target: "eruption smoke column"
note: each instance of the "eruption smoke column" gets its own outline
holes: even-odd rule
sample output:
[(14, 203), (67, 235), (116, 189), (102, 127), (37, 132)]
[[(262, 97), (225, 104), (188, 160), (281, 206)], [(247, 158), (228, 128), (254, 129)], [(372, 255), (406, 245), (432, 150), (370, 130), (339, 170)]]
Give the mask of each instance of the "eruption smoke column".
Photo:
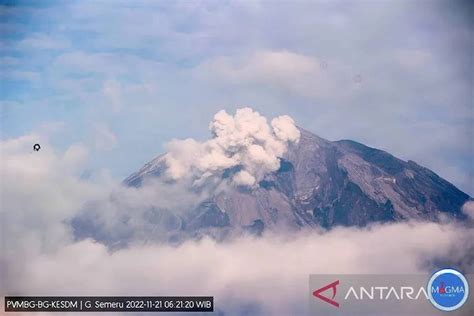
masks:
[(224, 110), (217, 112), (209, 126), (213, 137), (205, 142), (199, 142), (193, 139), (173, 140), (167, 146), (168, 152), (165, 159), (168, 168), (165, 174), (171, 179), (176, 180), (187, 177), (192, 177), (195, 185), (199, 184), (216, 176), (220, 178), (226, 170), (233, 170), (230, 180), (234, 185), (255, 186), (267, 173), (275, 171), (280, 167), (279, 158), (287, 151), (289, 143), (297, 143), (300, 138), (300, 133), (291, 117), (285, 115), (274, 118), (269, 125), (266, 118), (250, 108), (242, 108), (237, 110), (234, 116), (230, 115)]

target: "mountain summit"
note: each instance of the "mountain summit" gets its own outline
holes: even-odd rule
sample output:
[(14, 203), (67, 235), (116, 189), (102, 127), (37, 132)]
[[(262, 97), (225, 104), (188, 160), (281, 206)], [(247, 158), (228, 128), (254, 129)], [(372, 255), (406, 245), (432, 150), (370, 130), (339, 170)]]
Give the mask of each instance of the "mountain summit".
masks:
[[(412, 161), (405, 162), (384, 151), (372, 148), (351, 140), (329, 141), (321, 138), (299, 127), (300, 135), (299, 142), (289, 144), (288, 149), (279, 159), (280, 163), (278, 170), (268, 173), (254, 187), (235, 186), (223, 191), (218, 191), (196, 207), (175, 218), (172, 231), (195, 235), (210, 234), (220, 238), (235, 231), (248, 231), (259, 235), (266, 230), (277, 230), (281, 228), (295, 230), (305, 227), (319, 227), (330, 228), (337, 225), (352, 226), (363, 226), (375, 222), (386, 222), (413, 219), (436, 221), (441, 213), (460, 219), (465, 218), (460, 208), (470, 197), (430, 170)], [(163, 154), (123, 181), (127, 186), (140, 187), (146, 179), (163, 177), (167, 169), (166, 158)]]

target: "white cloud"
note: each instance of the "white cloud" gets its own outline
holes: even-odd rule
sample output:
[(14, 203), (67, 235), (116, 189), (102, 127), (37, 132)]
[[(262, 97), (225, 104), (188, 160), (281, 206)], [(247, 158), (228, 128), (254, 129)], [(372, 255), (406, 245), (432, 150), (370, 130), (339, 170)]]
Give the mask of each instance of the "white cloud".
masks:
[[(295, 235), (269, 235), (259, 239), (241, 238), (230, 242), (218, 243), (208, 239), (197, 242), (190, 241), (177, 247), (164, 245), (137, 246), (110, 253), (104, 245), (87, 240), (69, 245), (50, 255), (34, 257), (27, 261), (22, 274), (15, 277), (15, 290), (25, 295), (90, 295), (141, 295), (155, 293), (166, 295), (206, 295), (215, 296), (215, 309), (230, 315), (238, 315), (246, 305), (255, 304), (263, 315), (287, 315), (306, 314), (308, 275), (320, 273), (357, 273), (361, 274), (382, 273), (430, 273), (430, 267), (425, 265), (426, 261), (452, 253), (452, 260), (462, 259), (463, 252), (453, 252), (453, 249), (462, 248), (458, 243), (465, 240), (460, 236), (474, 238), (473, 231), (452, 226), (429, 223), (402, 223), (362, 229), (341, 228), (328, 232), (305, 232)], [(443, 238), (433, 244), (433, 238), (442, 234)]]
[[(30, 254), (52, 251), (61, 245), (67, 244), (70, 240), (69, 229), (63, 222), (80, 208), (83, 202), (93, 197), (100, 191), (100, 187), (95, 187), (78, 180), (77, 175), (86, 154), (85, 149), (80, 145), (73, 145), (65, 153), (56, 153), (48, 142), (41, 136), (33, 134), (14, 139), (4, 141), (0, 143), (1, 160), (0, 158), (1, 192), (2, 196), (0, 214), (2, 218), (2, 228), (1, 237), (8, 240), (8, 244), (2, 244), (2, 258), (12, 265), (6, 267), (16, 270), (16, 265), (11, 261), (4, 258), (18, 258)], [(42, 147), (40, 151), (34, 152), (32, 146), (36, 143), (40, 143)]]

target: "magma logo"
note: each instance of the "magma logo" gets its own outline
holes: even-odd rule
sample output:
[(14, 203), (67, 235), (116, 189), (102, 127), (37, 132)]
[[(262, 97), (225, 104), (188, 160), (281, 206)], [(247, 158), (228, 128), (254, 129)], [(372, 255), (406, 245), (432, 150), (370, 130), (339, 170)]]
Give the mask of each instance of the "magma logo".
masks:
[(467, 280), (460, 272), (453, 269), (443, 269), (433, 274), (428, 283), (427, 290), (428, 288), (429, 298), (430, 302), (437, 308), (443, 311), (453, 311), (459, 309), (467, 300), (469, 293), (469, 286)]

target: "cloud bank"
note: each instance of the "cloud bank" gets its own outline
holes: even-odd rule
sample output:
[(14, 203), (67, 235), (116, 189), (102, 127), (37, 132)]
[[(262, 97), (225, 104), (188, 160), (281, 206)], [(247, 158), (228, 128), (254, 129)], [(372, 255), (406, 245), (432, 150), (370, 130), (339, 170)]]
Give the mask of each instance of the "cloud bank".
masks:
[(306, 315), (308, 275), (312, 273), (413, 273), (428, 272), (433, 268), (429, 263), (432, 258), (444, 257), (449, 252), (451, 259), (461, 261), (465, 255), (463, 246), (474, 238), (474, 231), (449, 225), (428, 223), (408, 224), (404, 223), (360, 229), (341, 228), (328, 232), (305, 232), (290, 236), (267, 235), (259, 239), (240, 238), (228, 243), (220, 243), (207, 239), (198, 242), (190, 241), (177, 247), (163, 245), (137, 246), (111, 252), (105, 246), (90, 239), (64, 246), (53, 254), (30, 257), (23, 268), (23, 273), (7, 276), (12, 279), (10, 291), (23, 294), (78, 295), (184, 295), (215, 295), (216, 310), (229, 315), (240, 315), (246, 312), (255, 315)]

